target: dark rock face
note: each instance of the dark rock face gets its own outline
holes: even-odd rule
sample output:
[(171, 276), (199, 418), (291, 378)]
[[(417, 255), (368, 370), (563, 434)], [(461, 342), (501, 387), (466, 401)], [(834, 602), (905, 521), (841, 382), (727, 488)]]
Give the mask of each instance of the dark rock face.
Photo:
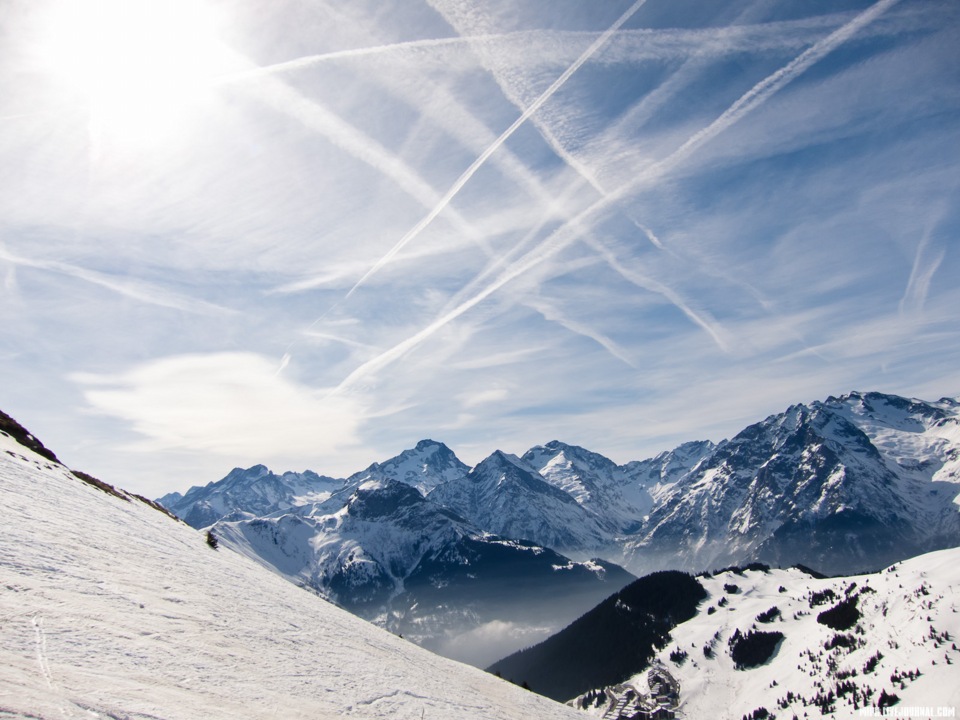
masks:
[(51, 461), (59, 463), (58, 459), (54, 453), (48, 449), (36, 438), (14, 419), (0, 410), (0, 432), (3, 432), (25, 447)]

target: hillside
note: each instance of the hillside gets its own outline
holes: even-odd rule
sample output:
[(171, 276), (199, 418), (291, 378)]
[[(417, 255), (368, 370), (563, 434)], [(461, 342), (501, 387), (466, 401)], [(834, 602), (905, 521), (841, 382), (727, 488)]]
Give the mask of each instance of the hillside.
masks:
[[(815, 579), (797, 570), (728, 572), (701, 579), (710, 596), (696, 617), (674, 629), (672, 642), (657, 656), (678, 679), (681, 690), (681, 711), (688, 717), (703, 717), (721, 707), (725, 717), (739, 718), (762, 707), (783, 718), (810, 716), (852, 717), (861, 706), (877, 706), (883, 693), (897, 697), (899, 707), (960, 707), (960, 653), (957, 649), (960, 636), (960, 548), (931, 553), (896, 564), (879, 573), (843, 578)], [(739, 670), (734, 656), (738, 638), (755, 630), (783, 634), (770, 659), (758, 658)], [(686, 660), (677, 664), (669, 657), (678, 650), (688, 653)]]
[(562, 701), (597, 686), (619, 682), (650, 662), (657, 650), (667, 642), (671, 630), (676, 624), (695, 616), (698, 604), (707, 597), (703, 587), (690, 575), (675, 571), (661, 571), (637, 580), (608, 598), (558, 633), (533, 647), (518, 652), (493, 664), (488, 670), (509, 679), (526, 684), (538, 693)]
[(198, 718), (477, 718), (575, 718), (578, 713), (476, 670), (444, 659), (362, 621), (225, 548), (210, 549), (203, 534), (120, 492), (112, 494), (83, 482), (52, 458), (36, 454), (5, 432), (0, 437), (0, 505), (3, 509), (4, 540), (0, 547), (0, 718), (123, 718), (127, 720), (194, 720)]
[[(960, 705), (958, 636), (960, 632), (960, 548), (929, 553), (869, 575), (818, 579), (799, 569), (731, 569), (697, 579), (708, 595), (694, 616), (672, 628), (669, 639), (651, 660), (608, 686), (582, 694), (574, 703), (597, 716), (619, 704), (626, 709), (661, 705), (685, 718), (856, 717), (862, 708), (892, 707), (911, 716), (930, 717)], [(675, 696), (653, 699), (651, 689), (662, 677), (667, 677)]]

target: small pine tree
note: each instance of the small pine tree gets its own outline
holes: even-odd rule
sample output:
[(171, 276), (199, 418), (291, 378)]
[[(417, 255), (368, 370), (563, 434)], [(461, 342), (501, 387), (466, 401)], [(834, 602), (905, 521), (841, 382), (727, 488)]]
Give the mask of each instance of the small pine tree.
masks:
[(206, 534), (206, 542), (211, 548), (215, 550), (218, 548), (219, 542), (215, 535), (209, 529)]

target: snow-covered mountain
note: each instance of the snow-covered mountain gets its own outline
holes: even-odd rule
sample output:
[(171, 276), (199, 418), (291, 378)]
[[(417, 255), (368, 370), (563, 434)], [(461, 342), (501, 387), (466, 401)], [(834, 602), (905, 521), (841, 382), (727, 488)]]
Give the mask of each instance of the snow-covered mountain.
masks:
[(457, 457), (445, 444), (428, 439), (419, 441), (414, 448), (405, 450), (398, 455), (381, 463), (375, 463), (366, 469), (349, 477), (346, 482), (351, 486), (356, 486), (368, 480), (393, 480), (402, 482), (418, 489), (424, 496), (440, 484), (462, 478), (469, 472), (470, 468)]
[(219, 521), (212, 530), (224, 543), (300, 585), (310, 587), (357, 614), (443, 654), (477, 664), (486, 664), (504, 653), (543, 638), (634, 578), (619, 567), (602, 561), (578, 563), (545, 548), (483, 532), (448, 509), (424, 498), (416, 488), (397, 480), (367, 480), (351, 491), (329, 500), (260, 518)]
[(578, 504), (598, 518), (611, 535), (636, 532), (653, 505), (653, 498), (649, 492), (647, 479), (627, 471), (607, 458), (578, 446), (569, 445), (555, 440), (544, 445), (531, 448), (521, 458), (536, 470), (550, 484), (574, 498)]
[(671, 637), (649, 666), (618, 685), (584, 693), (575, 704), (597, 716), (620, 704), (624, 713), (664, 706), (684, 717), (834, 717), (879, 716), (883, 707), (901, 717), (953, 717), (960, 702), (958, 637), (960, 633), (960, 548), (922, 555), (870, 575), (818, 580), (799, 570), (731, 570), (698, 579), (708, 595), (695, 616), (671, 629)]
[[(176, 512), (201, 527), (216, 517), (253, 521), (252, 515), (263, 516), (276, 528), (277, 545), (252, 545), (266, 551), (286, 544), (280, 537), (287, 528), (313, 538), (316, 531), (299, 529), (310, 517), (323, 519), (324, 543), (362, 548), (367, 557), (386, 557), (403, 547), (402, 556), (419, 557), (416, 543), (388, 523), (362, 539), (337, 539), (339, 516), (358, 488), (398, 481), (427, 494), (429, 504), (448, 509), (471, 525), (473, 536), (491, 533), (506, 539), (529, 541), (579, 560), (599, 557), (625, 566), (636, 575), (665, 567), (696, 571), (756, 561), (785, 566), (800, 563), (832, 574), (866, 571), (921, 553), (960, 544), (960, 424), (960, 403), (950, 398), (931, 403), (875, 393), (855, 393), (795, 407), (748, 427), (730, 440), (690, 442), (652, 458), (619, 465), (597, 453), (556, 441), (529, 449), (521, 458), (498, 451), (470, 470), (445, 445), (429, 440), (339, 482), (311, 474), (274, 476), (263, 468), (235, 472), (223, 480), (174, 498)], [(373, 574), (348, 587), (355, 598), (379, 583), (375, 604), (401, 593), (403, 573), (416, 565), (402, 561), (395, 573), (378, 561), (358, 565)], [(311, 560), (317, 574), (299, 578), (334, 596), (348, 598), (328, 583), (346, 571), (330, 570), (329, 560)], [(277, 485), (286, 478), (306, 478), (302, 484)], [(293, 561), (271, 556), (282, 569)], [(259, 476), (266, 480), (266, 490), (256, 490)], [(278, 513), (298, 518), (281, 522)], [(352, 568), (338, 553), (335, 561)]]
[(4, 533), (0, 549), (0, 714), (4, 718), (107, 718), (185, 720), (283, 717), (291, 720), (339, 717), (409, 719), (452, 717), (480, 720), (492, 718), (577, 718), (578, 713), (475, 669), (438, 656), (359, 619), (222, 546), (214, 551), (197, 531), (124, 492), (72, 473), (53, 458), (19, 443), (5, 425), (0, 431), (0, 496)]
[(445, 444), (431, 440), (421, 440), (415, 447), (381, 463), (375, 463), (345, 479), (323, 476), (309, 470), (299, 473), (290, 471), (277, 475), (261, 464), (246, 469), (236, 468), (221, 480), (190, 488), (184, 495), (174, 492), (157, 499), (161, 504), (193, 527), (200, 528), (207, 527), (224, 517), (265, 516), (280, 511), (323, 502), (335, 494), (347, 495), (365, 482), (374, 480), (402, 482), (425, 494), (438, 485), (464, 476), (470, 470)]
[(949, 399), (931, 403), (875, 393), (855, 393), (791, 408), (747, 428), (729, 441), (722, 442), (660, 495), (640, 533), (626, 543), (627, 566), (633, 568), (677, 567), (696, 570), (756, 560), (782, 565), (802, 563), (831, 574), (870, 570), (922, 552), (960, 544), (960, 512), (955, 500), (960, 494), (960, 430), (957, 401)]
[(545, 480), (533, 465), (515, 456), (496, 451), (480, 463), (466, 475), (438, 486), (427, 496), (431, 501), (453, 510), (483, 529), (509, 538), (522, 539), (580, 557), (589, 557), (608, 544), (611, 536), (608, 522), (579, 503), (575, 497)]
[(344, 485), (344, 481), (319, 475), (309, 470), (302, 473), (288, 472), (277, 475), (261, 464), (246, 469), (236, 468), (220, 481), (210, 483), (203, 487), (194, 486), (186, 494), (172, 493), (157, 499), (161, 504), (193, 527), (202, 528), (211, 525), (219, 519), (234, 513), (242, 513), (254, 516), (265, 515), (281, 510), (327, 499)]
[[(661, 452), (652, 458), (640, 461), (631, 461), (620, 467), (625, 480), (624, 492), (640, 493), (641, 503), (651, 511), (653, 505), (659, 505), (678, 481), (692, 471), (715, 450), (716, 446), (711, 440), (686, 442), (672, 450)], [(650, 498), (649, 505), (646, 498)]]

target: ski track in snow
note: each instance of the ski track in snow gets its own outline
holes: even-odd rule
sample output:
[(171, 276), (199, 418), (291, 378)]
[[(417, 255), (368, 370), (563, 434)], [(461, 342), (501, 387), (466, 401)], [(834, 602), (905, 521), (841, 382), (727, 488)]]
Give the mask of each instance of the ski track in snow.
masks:
[(234, 718), (466, 718), (576, 718), (579, 713), (468, 666), (441, 658), (356, 618), (221, 546), (217, 552), (207, 547), (203, 535), (143, 504), (111, 497), (0, 434), (0, 507), (4, 508), (4, 534), (0, 549), (0, 718), (164, 720)]

